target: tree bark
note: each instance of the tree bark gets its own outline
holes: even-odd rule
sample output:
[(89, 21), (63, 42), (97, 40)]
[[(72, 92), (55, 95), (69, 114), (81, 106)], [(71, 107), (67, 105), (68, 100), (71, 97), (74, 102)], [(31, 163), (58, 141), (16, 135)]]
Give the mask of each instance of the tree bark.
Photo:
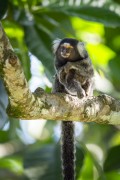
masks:
[(9, 104), (7, 110), (8, 115), (15, 118), (26, 119), (30, 120), (31, 119), (37, 119), (60, 120), (68, 121), (94, 122), (106, 124), (111, 124), (113, 125), (120, 124), (120, 101), (113, 98), (109, 96), (104, 94), (96, 97), (83, 98), (82, 100), (70, 95), (61, 93), (46, 93), (43, 89), (39, 88), (33, 93), (30, 90), (27, 82), (25, 78), (21, 64), (18, 58), (15, 54), (7, 37), (0, 23), (0, 76), (3, 80), (5, 87), (9, 97)]

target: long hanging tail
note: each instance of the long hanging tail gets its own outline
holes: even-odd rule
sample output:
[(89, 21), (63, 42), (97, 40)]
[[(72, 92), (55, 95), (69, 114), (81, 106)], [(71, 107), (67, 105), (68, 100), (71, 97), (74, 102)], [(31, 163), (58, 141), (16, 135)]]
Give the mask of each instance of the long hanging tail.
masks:
[(64, 180), (74, 180), (75, 178), (75, 151), (74, 134), (74, 123), (71, 121), (62, 121), (62, 140), (61, 138), (62, 143), (61, 147), (62, 161), (63, 177)]

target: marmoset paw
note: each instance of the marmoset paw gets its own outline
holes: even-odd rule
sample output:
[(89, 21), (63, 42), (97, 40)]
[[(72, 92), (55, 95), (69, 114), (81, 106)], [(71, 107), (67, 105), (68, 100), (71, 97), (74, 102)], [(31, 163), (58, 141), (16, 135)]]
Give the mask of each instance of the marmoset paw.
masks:
[(78, 98), (82, 99), (82, 98), (86, 97), (85, 91), (80, 92), (82, 91), (78, 91), (77, 94)]

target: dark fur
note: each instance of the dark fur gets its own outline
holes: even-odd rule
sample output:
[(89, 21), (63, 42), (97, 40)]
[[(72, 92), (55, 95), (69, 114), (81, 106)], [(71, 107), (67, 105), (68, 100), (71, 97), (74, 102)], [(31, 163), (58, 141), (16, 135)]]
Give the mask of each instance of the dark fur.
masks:
[[(91, 61), (85, 48), (83, 43), (81, 43), (74, 39), (70, 39), (66, 38), (62, 40), (58, 40), (58, 44), (54, 46), (55, 60), (55, 66), (56, 70), (55, 81), (53, 88), (53, 92), (61, 92), (68, 93), (72, 95), (77, 96), (80, 98), (93, 95), (93, 79), (94, 73)], [(74, 123), (71, 121), (62, 122), (62, 148), (61, 146), (62, 151), (62, 158), (63, 174), (64, 180), (74, 180), (75, 178), (75, 157), (74, 136)], [(69, 43), (69, 44), (74, 47), (72, 48), (70, 56), (67, 58), (63, 58), (61, 55), (61, 50), (62, 52), (61, 45), (64, 43)]]
[(68, 58), (62, 58), (60, 54), (60, 51), (57, 50), (55, 54), (56, 54), (57, 59), (55, 59), (55, 67), (57, 70), (61, 67), (65, 65), (68, 61), (71, 62), (79, 61), (80, 60), (86, 57), (88, 57), (88, 55), (87, 51), (84, 51), (84, 57), (80, 55), (77, 48), (76, 48), (79, 41), (71, 38), (67, 38), (63, 39), (60, 43), (58, 47), (59, 50), (61, 47), (60, 48), (61, 44), (62, 44), (66, 42), (66, 43), (70, 43), (73, 47), (75, 47), (72, 53), (71, 52), (71, 56)]

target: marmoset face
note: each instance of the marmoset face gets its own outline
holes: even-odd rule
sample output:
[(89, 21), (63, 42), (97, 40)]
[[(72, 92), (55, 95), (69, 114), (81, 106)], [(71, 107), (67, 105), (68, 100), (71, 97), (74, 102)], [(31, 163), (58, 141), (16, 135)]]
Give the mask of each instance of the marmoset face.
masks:
[(59, 61), (77, 61), (85, 58), (86, 56), (87, 58), (87, 51), (85, 50), (84, 43), (78, 41), (78, 40), (70, 38), (64, 38), (63, 40), (59, 39), (56, 39), (53, 43), (53, 52), (55, 53), (56, 57)]
[(73, 54), (74, 49), (72, 45), (69, 43), (65, 43), (61, 44), (59, 49), (61, 57), (65, 58), (69, 58), (71, 55), (72, 54)]
[(77, 47), (77, 42), (75, 42), (70, 39), (71, 40), (65, 39), (64, 40), (64, 41), (60, 43), (58, 48), (56, 52), (56, 54), (59, 60), (64, 61), (62, 60), (69, 61), (76, 61), (80, 59), (80, 55), (78, 50)]

